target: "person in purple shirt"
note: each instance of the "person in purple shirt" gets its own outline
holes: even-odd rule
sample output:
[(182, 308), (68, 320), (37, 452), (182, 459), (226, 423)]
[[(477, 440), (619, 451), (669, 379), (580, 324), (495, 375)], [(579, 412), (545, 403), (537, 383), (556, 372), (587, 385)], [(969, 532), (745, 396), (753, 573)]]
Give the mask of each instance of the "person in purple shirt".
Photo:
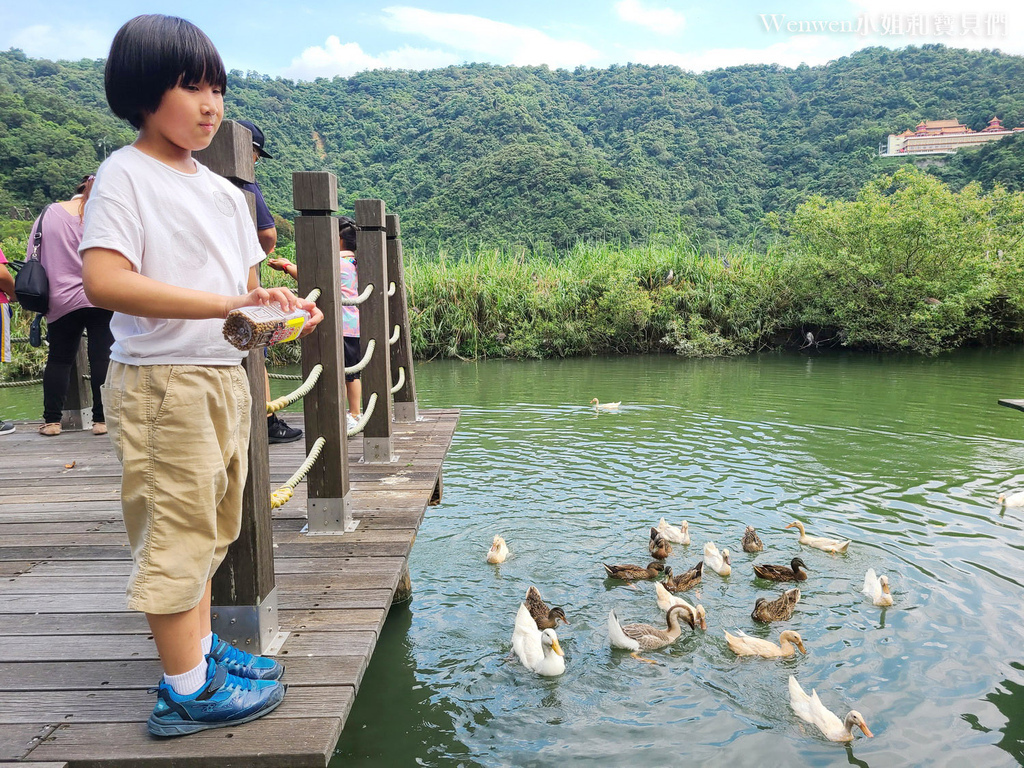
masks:
[(71, 371), (84, 330), (88, 333), (88, 354), (93, 402), (93, 434), (104, 435), (107, 431), (100, 389), (106, 377), (113, 337), (110, 330), (111, 311), (93, 306), (86, 297), (83, 285), (81, 257), (78, 248), (83, 232), (83, 215), (94, 177), (90, 175), (81, 178), (72, 199), (51, 204), (35, 222), (29, 239), (28, 256), (32, 252), (34, 235), (42, 220), (42, 237), (40, 261), (45, 269), (49, 284), (49, 310), (45, 315), (47, 323), (48, 354), (43, 376), (43, 424), (38, 431), (45, 436), (60, 435), (62, 413), (70, 381)]

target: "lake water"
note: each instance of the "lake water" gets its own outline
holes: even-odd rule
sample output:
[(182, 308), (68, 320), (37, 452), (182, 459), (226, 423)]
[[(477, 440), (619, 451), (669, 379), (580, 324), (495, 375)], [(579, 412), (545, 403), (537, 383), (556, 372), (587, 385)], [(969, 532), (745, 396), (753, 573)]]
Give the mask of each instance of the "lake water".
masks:
[[(998, 766), (1024, 763), (1023, 509), (1001, 510), (994, 500), (1001, 490), (1024, 487), (1024, 414), (996, 405), (1000, 397), (1024, 397), (1024, 352), (966, 351), (933, 359), (842, 354), (780, 355), (697, 361), (665, 356), (536, 362), (428, 362), (416, 366), (421, 407), (459, 407), (463, 413), (445, 469), (444, 504), (429, 509), (411, 557), (414, 599), (391, 613), (331, 766), (525, 766), (722, 765)], [(668, 561), (678, 573), (697, 562), (707, 539), (733, 551), (733, 575), (705, 574), (699, 596), (708, 613), (708, 632), (685, 630), (675, 646), (648, 654), (660, 664), (646, 665), (607, 645), (606, 617), (612, 606), (624, 621), (662, 622), (650, 582), (636, 590), (605, 580), (600, 562), (646, 564), (648, 528), (663, 516), (675, 524), (688, 519), (694, 544), (677, 548)], [(564, 606), (572, 626), (558, 628), (568, 670), (557, 679), (537, 678), (509, 657), (512, 624), (519, 602), (533, 583), (550, 604)], [(764, 627), (749, 618), (756, 597), (773, 595), (753, 581), (751, 563), (786, 563), (799, 554), (811, 569), (793, 620)], [(876, 736), (844, 745), (827, 742), (792, 715), (786, 685), (790, 673), (842, 718), (851, 707), (861, 711)], [(800, 631), (809, 654), (786, 660), (737, 659), (725, 645), (723, 629), (774, 639), (786, 627)], [(786, 523), (803, 520), (810, 534), (854, 539), (848, 554), (835, 556), (800, 546)], [(37, 419), (38, 391), (0, 389), (0, 416)], [(859, 592), (867, 567), (889, 575), (896, 605), (879, 609)], [(485, 564), (484, 555), (495, 532), (507, 538), (513, 556), (499, 567)], [(755, 525), (767, 548), (761, 555), (743, 554), (739, 542), (745, 526)], [(587, 403), (594, 397), (623, 403), (618, 413), (596, 413)]]

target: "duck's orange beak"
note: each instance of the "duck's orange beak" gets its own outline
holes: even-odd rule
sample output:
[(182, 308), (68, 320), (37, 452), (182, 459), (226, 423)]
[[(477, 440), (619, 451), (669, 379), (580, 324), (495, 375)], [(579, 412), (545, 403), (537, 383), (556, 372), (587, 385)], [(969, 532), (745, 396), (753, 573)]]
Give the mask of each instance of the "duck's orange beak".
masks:
[(864, 734), (869, 738), (873, 738), (873, 734), (868, 727), (866, 723), (861, 723), (860, 727)]
[(556, 638), (552, 644), (552, 650), (560, 656), (564, 657), (564, 653), (561, 648)]

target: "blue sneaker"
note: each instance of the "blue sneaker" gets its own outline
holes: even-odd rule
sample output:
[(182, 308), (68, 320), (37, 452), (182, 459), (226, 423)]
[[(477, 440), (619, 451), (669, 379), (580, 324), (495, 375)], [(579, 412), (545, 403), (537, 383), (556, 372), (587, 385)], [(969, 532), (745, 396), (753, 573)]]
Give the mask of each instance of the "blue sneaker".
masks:
[(254, 680), (278, 680), (284, 674), (284, 666), (272, 658), (252, 655), (235, 647), (213, 634), (210, 655), (218, 664), (225, 667), (230, 674)]
[(187, 696), (180, 696), (163, 680), (157, 690), (157, 702), (147, 724), (150, 734), (162, 737), (182, 736), (205, 730), (241, 724), (254, 720), (274, 710), (283, 700), (286, 688), (282, 683), (274, 681), (253, 680), (237, 677), (209, 657), (207, 684), (200, 692)]

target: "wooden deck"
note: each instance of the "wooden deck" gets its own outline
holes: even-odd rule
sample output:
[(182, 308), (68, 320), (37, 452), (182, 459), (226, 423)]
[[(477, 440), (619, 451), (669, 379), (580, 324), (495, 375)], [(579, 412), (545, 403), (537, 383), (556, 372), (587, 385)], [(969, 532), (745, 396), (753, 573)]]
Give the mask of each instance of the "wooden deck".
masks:
[[(273, 517), (280, 628), (290, 633), (277, 657), (286, 664), (287, 695), (282, 705), (268, 717), (243, 726), (209, 731), (184, 738), (161, 740), (149, 736), (144, 725), (156, 698), (145, 690), (158, 682), (161, 668), (143, 615), (126, 611), (124, 593), (131, 557), (119, 513), (119, 467), (108, 439), (68, 431), (56, 438), (40, 438), (33, 424), (19, 424), (16, 433), (1, 438), (4, 456), (0, 473), (0, 761), (72, 766), (218, 766), (299, 768), (326, 765), (339, 738), (398, 585), (424, 512), (439, 484), (441, 469), (458, 420), (457, 410), (424, 411), (416, 424), (395, 424), (393, 438), (398, 460), (386, 466), (360, 464), (361, 437), (350, 440), (351, 503), (359, 528), (342, 536), (307, 536), (299, 531), (305, 523), (305, 485)], [(304, 459), (304, 441), (270, 447), (272, 486), (280, 486)], [(288, 422), (301, 427), (301, 416), (288, 413)]]

